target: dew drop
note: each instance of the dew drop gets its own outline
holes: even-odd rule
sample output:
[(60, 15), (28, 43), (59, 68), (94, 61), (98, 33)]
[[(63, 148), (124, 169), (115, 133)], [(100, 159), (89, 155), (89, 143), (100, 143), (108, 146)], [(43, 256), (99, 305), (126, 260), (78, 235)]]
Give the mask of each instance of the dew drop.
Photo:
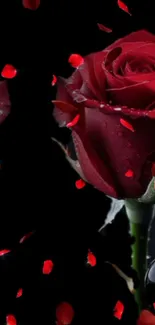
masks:
[(100, 104), (100, 108), (103, 108), (105, 105), (104, 104)]

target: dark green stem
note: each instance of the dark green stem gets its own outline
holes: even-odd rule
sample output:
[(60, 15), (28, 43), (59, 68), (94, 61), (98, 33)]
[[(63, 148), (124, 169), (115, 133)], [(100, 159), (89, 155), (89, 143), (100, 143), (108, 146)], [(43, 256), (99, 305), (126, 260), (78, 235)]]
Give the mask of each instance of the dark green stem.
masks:
[(136, 289), (135, 294), (135, 298), (139, 308), (139, 312), (140, 312), (143, 306), (144, 283), (144, 279), (146, 271), (146, 263), (147, 243), (148, 229), (151, 218), (152, 220), (153, 206), (148, 204), (140, 203), (134, 200), (126, 200), (125, 203), (126, 210), (128, 218), (129, 218), (131, 235), (135, 237), (135, 242), (133, 246), (132, 247), (132, 265), (133, 267), (137, 272), (140, 283), (139, 287)]

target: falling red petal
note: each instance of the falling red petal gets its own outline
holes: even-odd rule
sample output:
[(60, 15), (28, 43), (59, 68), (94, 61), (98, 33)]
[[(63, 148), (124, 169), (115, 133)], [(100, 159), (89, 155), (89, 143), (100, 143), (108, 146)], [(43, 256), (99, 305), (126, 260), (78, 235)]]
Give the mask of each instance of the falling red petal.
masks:
[(81, 55), (77, 54), (72, 54), (72, 56), (71, 54), (68, 60), (68, 61), (71, 65), (72, 67), (77, 68), (84, 63), (84, 59)]
[(2, 249), (4, 250), (0, 250), (0, 256), (2, 256), (11, 252), (11, 250), (7, 249)]
[(89, 250), (87, 257), (87, 263), (91, 265), (92, 267), (96, 266), (96, 256), (90, 251)]
[(126, 4), (122, 1), (120, 0), (118, 0), (117, 3), (120, 9), (121, 9), (130, 15), (132, 14), (130, 13), (128, 8)]
[(120, 121), (121, 124), (126, 128), (133, 132), (135, 131), (133, 127), (130, 123), (125, 120), (121, 118)]
[(73, 120), (66, 125), (68, 128), (75, 126), (78, 122), (80, 118), (80, 116), (78, 113)]
[(19, 241), (20, 245), (22, 243), (27, 239), (33, 234), (33, 232), (29, 232), (29, 233), (23, 236)]
[(53, 78), (51, 83), (53, 87), (55, 85), (57, 81), (57, 77), (54, 75), (53, 74)]
[(6, 318), (6, 324), (9, 325), (16, 325), (17, 323), (16, 319), (14, 315), (7, 315)]
[(63, 112), (69, 113), (77, 111), (77, 107), (74, 106), (68, 103), (63, 101), (53, 100), (52, 103), (59, 109)]
[(27, 9), (33, 10), (37, 10), (39, 8), (40, 4), (40, 0), (22, 0), (23, 7)]
[(44, 261), (42, 270), (43, 274), (50, 274), (52, 272), (54, 265), (52, 261), (51, 260), (47, 260), (45, 261)]
[(23, 293), (23, 289), (21, 288), (17, 291), (16, 298), (17, 298), (21, 297)]
[(74, 312), (73, 308), (70, 304), (66, 302), (62, 302), (61, 305), (60, 303), (56, 309), (56, 316), (58, 323), (63, 325), (67, 325), (71, 324), (72, 321), (74, 317)]
[(105, 26), (105, 25), (98, 23), (97, 24), (97, 25), (100, 30), (105, 32), (110, 33), (112, 32), (112, 29)]
[(11, 79), (15, 77), (17, 73), (17, 71), (15, 67), (9, 64), (6, 64), (3, 68), (1, 72), (1, 76), (4, 78)]
[(124, 310), (124, 306), (121, 301), (118, 300), (115, 306), (114, 311), (114, 316), (120, 320), (122, 317)]
[(132, 170), (128, 170), (125, 174), (125, 176), (131, 178), (129, 177), (133, 177), (134, 174)]
[(155, 316), (148, 310), (142, 310), (139, 317), (138, 322), (137, 320), (137, 325), (154, 325), (155, 323)]
[(77, 189), (81, 189), (85, 187), (86, 183), (81, 179), (77, 180), (77, 182), (76, 180), (75, 185)]
[(152, 176), (155, 176), (155, 163), (152, 163), (152, 167), (151, 172), (152, 172)]

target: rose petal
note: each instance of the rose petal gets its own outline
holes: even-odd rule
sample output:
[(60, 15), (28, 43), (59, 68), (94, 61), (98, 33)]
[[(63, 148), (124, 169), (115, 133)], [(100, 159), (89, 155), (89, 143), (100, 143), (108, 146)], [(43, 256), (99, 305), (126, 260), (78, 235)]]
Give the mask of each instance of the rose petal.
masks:
[(45, 261), (44, 261), (42, 270), (43, 274), (47, 274), (46, 275), (51, 273), (53, 269), (54, 265), (52, 261), (51, 260), (47, 260)]
[(119, 0), (117, 2), (120, 9), (121, 9), (130, 15), (132, 14), (130, 13), (129, 10), (127, 6), (123, 1)]
[[(113, 185), (113, 181), (106, 166), (103, 162), (101, 163), (98, 156), (95, 153), (93, 149), (88, 143), (88, 142), (85, 137), (84, 139), (83, 137), (82, 142), (78, 134), (74, 131), (73, 130), (72, 135), (75, 147), (79, 162), (85, 177), (89, 183), (96, 187), (97, 189), (102, 191), (113, 197), (117, 197), (115, 190), (111, 185), (111, 182)], [(98, 169), (95, 168), (95, 165), (93, 165), (93, 161), (98, 162), (97, 166), (98, 165), (102, 165), (102, 176), (99, 174)], [(89, 151), (89, 155), (88, 157), (88, 153)], [(92, 157), (92, 162), (91, 160)], [(110, 185), (109, 183), (110, 180)]]
[(97, 25), (100, 30), (105, 32), (110, 33), (112, 32), (112, 29), (105, 26), (105, 25), (98, 23), (97, 24)]
[(119, 39), (112, 44), (106, 48), (106, 51), (108, 51), (123, 43), (130, 42), (134, 43), (133, 42), (137, 43), (138, 42), (155, 43), (155, 35), (145, 30), (138, 30), (140, 31), (133, 32), (128, 35), (124, 37)]
[(72, 321), (74, 317), (74, 310), (72, 306), (67, 302), (63, 302), (57, 306), (56, 311), (56, 315), (57, 321), (61, 323), (63, 325), (67, 325), (71, 324)]
[(23, 7), (27, 9), (33, 10), (37, 10), (39, 8), (40, 4), (40, 0), (22, 0)]
[(94, 267), (95, 265), (96, 267), (96, 257), (89, 249), (87, 256), (87, 263), (91, 265), (90, 266)]
[(15, 77), (17, 73), (17, 71), (14, 66), (13, 66), (10, 64), (6, 64), (2, 70), (1, 72), (1, 76), (4, 78), (11, 79)]
[(10, 314), (11, 315), (7, 315), (6, 318), (6, 324), (9, 325), (17, 325), (17, 322), (15, 316)]
[(72, 54), (72, 56), (71, 54), (68, 60), (68, 61), (71, 65), (72, 67), (77, 68), (84, 63), (84, 60), (82, 56), (78, 54)]
[(137, 325), (154, 325), (155, 323), (155, 317), (150, 311), (146, 310), (142, 310), (142, 311), (137, 322)]

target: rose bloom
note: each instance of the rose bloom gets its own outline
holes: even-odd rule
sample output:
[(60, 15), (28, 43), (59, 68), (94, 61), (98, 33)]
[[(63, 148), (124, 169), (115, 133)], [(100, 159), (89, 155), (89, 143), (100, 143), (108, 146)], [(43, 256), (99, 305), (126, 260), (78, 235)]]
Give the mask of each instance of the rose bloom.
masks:
[(112, 197), (120, 199), (129, 198), (139, 198), (144, 194), (152, 178), (152, 165), (155, 161), (155, 46), (155, 36), (145, 30), (141, 30), (118, 40), (104, 50), (86, 56), (82, 65), (78, 67), (68, 79), (58, 78), (58, 88), (56, 100), (54, 103), (54, 115), (60, 126), (64, 126), (73, 121), (78, 114), (77, 123), (71, 127), (72, 144), (76, 153), (76, 157), (74, 167), (85, 180), (99, 190)]

